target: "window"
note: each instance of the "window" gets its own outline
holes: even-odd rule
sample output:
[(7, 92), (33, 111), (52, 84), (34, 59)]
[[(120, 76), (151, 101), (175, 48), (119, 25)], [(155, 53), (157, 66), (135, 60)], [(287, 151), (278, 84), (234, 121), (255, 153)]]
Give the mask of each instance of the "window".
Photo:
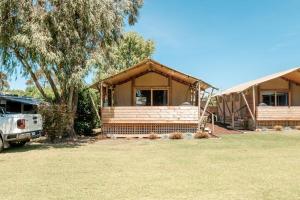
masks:
[(288, 93), (280, 92), (278, 93), (276, 93), (277, 106), (288, 106)]
[(153, 105), (156, 106), (164, 106), (168, 105), (168, 91), (166, 90), (154, 90), (152, 91), (153, 101)]
[(263, 92), (262, 95), (262, 102), (269, 106), (275, 106), (275, 92)]
[(168, 90), (161, 89), (137, 89), (136, 91), (135, 98), (136, 98), (135, 102), (137, 106), (167, 106), (168, 104)]
[(151, 90), (136, 90), (136, 105), (139, 106), (150, 106), (151, 104)]
[(289, 102), (288, 98), (288, 94), (289, 93), (285, 92), (267, 91), (266, 92), (262, 92), (262, 102), (269, 106), (288, 106)]

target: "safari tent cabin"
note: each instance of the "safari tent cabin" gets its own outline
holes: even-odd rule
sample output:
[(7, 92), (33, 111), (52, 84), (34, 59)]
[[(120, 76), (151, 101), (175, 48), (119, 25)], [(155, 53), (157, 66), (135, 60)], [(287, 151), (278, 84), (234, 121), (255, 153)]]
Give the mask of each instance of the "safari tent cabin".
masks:
[(138, 134), (141, 136), (152, 132), (160, 134), (177, 131), (186, 132), (195, 132), (200, 124), (200, 117), (205, 118), (204, 111), (199, 110), (201, 105), (202, 109), (205, 105), (198, 104), (200, 98), (207, 94), (206, 90), (213, 87), (209, 84), (201, 80), (170, 68), (159, 63), (151, 59), (146, 59), (140, 63), (125, 70), (119, 73), (94, 84), (91, 87), (98, 90), (100, 94), (101, 109), (102, 133), (109, 135), (114, 134), (124, 135), (133, 134)]
[(215, 96), (218, 104), (218, 119), (225, 124), (228, 124), (230, 127), (238, 129), (247, 129), (268, 128), (272, 128), (277, 125), (285, 127), (294, 127), (300, 125), (300, 68), (295, 68), (274, 74), (236, 86), (226, 90)]

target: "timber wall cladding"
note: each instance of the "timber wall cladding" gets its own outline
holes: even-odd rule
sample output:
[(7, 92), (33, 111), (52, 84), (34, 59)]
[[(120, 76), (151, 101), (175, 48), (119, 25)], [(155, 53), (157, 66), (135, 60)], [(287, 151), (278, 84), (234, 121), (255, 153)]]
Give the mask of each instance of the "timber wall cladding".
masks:
[(260, 121), (282, 121), (280, 120), (287, 121), (300, 121), (300, 107), (289, 107), (285, 106), (281, 107), (258, 106), (257, 109), (257, 120)]
[(107, 123), (183, 123), (181, 124), (188, 123), (193, 123), (198, 124), (198, 106), (170, 106), (162, 107), (160, 106), (142, 107), (106, 107), (102, 108), (102, 119), (104, 124)]

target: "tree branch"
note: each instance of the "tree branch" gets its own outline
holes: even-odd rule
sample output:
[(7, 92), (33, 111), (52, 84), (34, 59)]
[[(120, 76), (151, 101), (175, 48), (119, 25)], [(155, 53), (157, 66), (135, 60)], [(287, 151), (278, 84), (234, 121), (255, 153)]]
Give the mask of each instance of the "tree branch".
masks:
[(14, 49), (15, 54), (27, 71), (29, 73), (37, 88), (45, 99), (48, 101), (51, 101), (51, 99), (47, 96), (39, 82), (36, 76), (31, 67), (28, 63), (20, 53), (18, 50)]
[(60, 95), (57, 88), (55, 83), (54, 82), (53, 78), (51, 77), (51, 73), (48, 69), (47, 70), (45, 66), (42, 66), (42, 69), (49, 83), (51, 88), (52, 88), (53, 94), (54, 92), (55, 98), (56, 100), (60, 100)]

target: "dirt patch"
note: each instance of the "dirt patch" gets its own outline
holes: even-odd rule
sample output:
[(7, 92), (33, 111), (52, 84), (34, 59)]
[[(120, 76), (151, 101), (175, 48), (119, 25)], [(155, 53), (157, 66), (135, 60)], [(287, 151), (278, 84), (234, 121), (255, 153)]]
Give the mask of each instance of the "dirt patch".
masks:
[[(215, 124), (214, 131), (215, 129), (214, 134), (220, 135), (218, 134), (239, 134), (245, 132), (242, 130), (235, 130), (226, 128), (224, 125), (220, 124)], [(207, 126), (208, 127), (212, 130), (212, 124), (210, 123), (208, 123)]]

